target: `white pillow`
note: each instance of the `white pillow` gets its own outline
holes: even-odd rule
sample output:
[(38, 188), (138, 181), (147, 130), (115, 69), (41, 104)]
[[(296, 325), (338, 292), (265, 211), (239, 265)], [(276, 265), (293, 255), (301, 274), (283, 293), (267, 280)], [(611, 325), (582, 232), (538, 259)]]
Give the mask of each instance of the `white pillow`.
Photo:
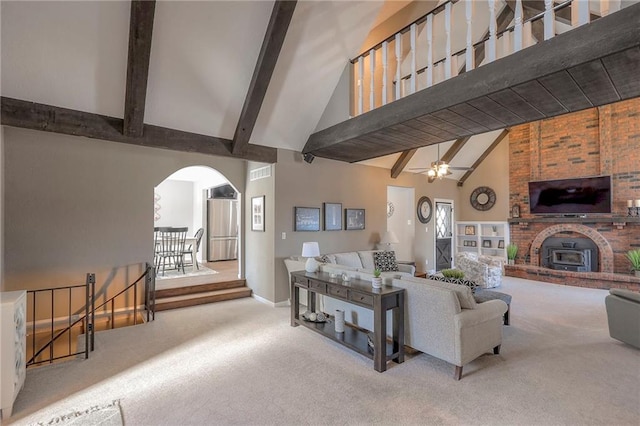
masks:
[(345, 253), (336, 253), (335, 258), (336, 264), (348, 266), (358, 268), (362, 268), (363, 266), (359, 256), (356, 252), (349, 252)]

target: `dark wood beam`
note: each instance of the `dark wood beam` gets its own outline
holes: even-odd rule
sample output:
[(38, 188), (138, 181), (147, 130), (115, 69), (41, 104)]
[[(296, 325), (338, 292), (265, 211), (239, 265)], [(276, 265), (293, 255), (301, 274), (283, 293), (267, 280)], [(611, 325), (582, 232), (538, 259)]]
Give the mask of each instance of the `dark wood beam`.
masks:
[(471, 136), (461, 138), (457, 139), (451, 147), (447, 151), (440, 160), (449, 163), (452, 161), (455, 156), (469, 140), (470, 140)]
[(10, 98), (1, 97), (1, 124), (3, 125), (104, 140), (142, 146), (228, 157), (267, 163), (277, 163), (277, 149), (250, 144), (242, 155), (234, 155), (231, 151), (231, 141), (226, 139), (192, 133), (150, 125), (144, 125), (143, 135), (139, 137), (126, 136), (121, 133), (123, 126), (122, 119)]
[(234, 136), (232, 148), (233, 155), (242, 153), (247, 147), (269, 84), (290, 23), (296, 6), (297, 1), (277, 0), (274, 5), (271, 16), (248, 91)]
[(123, 134), (128, 136), (137, 137), (142, 136), (144, 123), (144, 117), (148, 76), (154, 17), (156, 0), (132, 0), (131, 5), (127, 73), (124, 113), (124, 123)]
[(464, 183), (470, 176), (480, 165), (488, 156), (502, 141), (509, 133), (509, 129), (504, 129), (496, 138), (493, 142), (474, 163), (471, 167), (471, 169), (467, 171), (457, 183), (457, 186), (463, 186)]
[(519, 86), (539, 78), (543, 75), (551, 75), (640, 46), (640, 27), (636, 24), (640, 18), (640, 4), (635, 4), (625, 8), (624, 13), (615, 13), (533, 46), (440, 83), (348, 120), (312, 134), (303, 149), (304, 153), (310, 152), (320, 157), (323, 149), (396, 125), (407, 122), (431, 113), (458, 106), (467, 102), (471, 99), (482, 99), (511, 87)]
[(391, 178), (397, 178), (401, 173), (415, 154), (417, 152), (417, 148), (415, 149), (410, 149), (402, 152), (400, 156), (396, 161), (391, 170)]

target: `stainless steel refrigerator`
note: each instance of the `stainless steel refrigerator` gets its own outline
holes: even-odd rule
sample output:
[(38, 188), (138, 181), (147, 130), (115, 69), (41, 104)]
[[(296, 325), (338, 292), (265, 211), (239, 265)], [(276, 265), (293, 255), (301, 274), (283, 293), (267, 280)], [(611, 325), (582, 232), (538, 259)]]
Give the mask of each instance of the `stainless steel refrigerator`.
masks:
[(230, 260), (237, 259), (238, 247), (238, 217), (237, 200), (233, 199), (220, 199), (215, 198), (207, 200), (207, 239), (208, 243), (207, 260), (209, 261)]

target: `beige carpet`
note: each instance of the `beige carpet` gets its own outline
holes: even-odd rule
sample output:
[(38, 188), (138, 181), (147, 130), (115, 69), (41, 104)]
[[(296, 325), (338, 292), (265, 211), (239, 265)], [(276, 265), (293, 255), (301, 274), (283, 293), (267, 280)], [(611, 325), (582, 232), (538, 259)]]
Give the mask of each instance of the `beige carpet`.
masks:
[(19, 425), (43, 421), (78, 408), (119, 399), (125, 425), (326, 424), (390, 424), (581, 425), (638, 425), (640, 418), (640, 351), (609, 338), (604, 303), (606, 291), (562, 286), (506, 277), (501, 290), (513, 295), (511, 326), (505, 327), (501, 355), (486, 355), (466, 366), (461, 382), (452, 380), (453, 367), (424, 353), (390, 367), (384, 374), (374, 371), (371, 361), (304, 328), (289, 326), (289, 309), (271, 308), (250, 298), (159, 313), (155, 322), (96, 334), (96, 351), (87, 359), (28, 371), (25, 387), (14, 404), (14, 416), (3, 422)]

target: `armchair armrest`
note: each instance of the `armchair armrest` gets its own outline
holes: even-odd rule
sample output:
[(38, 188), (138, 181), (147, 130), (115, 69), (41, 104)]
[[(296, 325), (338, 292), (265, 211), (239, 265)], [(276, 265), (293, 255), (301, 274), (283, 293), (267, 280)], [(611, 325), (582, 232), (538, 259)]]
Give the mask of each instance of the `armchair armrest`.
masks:
[(411, 276), (414, 276), (415, 274), (415, 270), (416, 270), (415, 266), (408, 264), (404, 264), (400, 263), (396, 266), (398, 266), (398, 271), (411, 274)]
[(457, 329), (461, 329), (481, 323), (489, 321), (495, 318), (501, 318), (507, 310), (508, 308), (507, 304), (501, 300), (490, 300), (481, 304), (477, 304), (475, 309), (465, 309), (454, 316), (454, 323)]

